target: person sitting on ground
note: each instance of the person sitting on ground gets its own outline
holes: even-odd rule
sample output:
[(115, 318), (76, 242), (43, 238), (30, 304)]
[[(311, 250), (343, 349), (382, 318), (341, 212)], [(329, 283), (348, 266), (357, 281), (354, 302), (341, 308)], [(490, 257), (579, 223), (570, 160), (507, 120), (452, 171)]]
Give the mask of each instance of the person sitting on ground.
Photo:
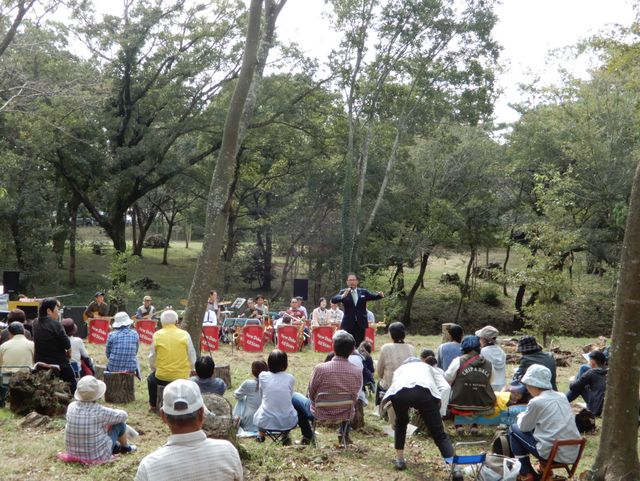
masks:
[(442, 344), (438, 347), (437, 352), (438, 367), (446, 372), (449, 366), (454, 359), (460, 356), (460, 346), (463, 336), (463, 331), (462, 327), (456, 324), (453, 324), (448, 327), (447, 331), (451, 339), (451, 341)]
[(0, 332), (0, 345), (2, 344), (10, 339), (10, 335), (8, 330), (8, 326), (13, 322), (20, 322), (24, 327), (24, 335), (27, 340), (32, 340), (32, 334), (31, 332), (32, 326), (26, 324), (26, 315), (24, 311), (20, 309), (12, 309), (8, 314), (6, 319), (7, 327)]
[[(529, 367), (521, 380), (533, 398), (529, 401), (526, 411), (518, 415), (517, 423), (512, 425), (509, 430), (509, 442), (513, 455), (519, 459), (521, 463), (520, 474), (525, 481), (534, 481), (539, 478), (535, 472), (528, 457), (532, 453), (536, 458), (548, 460), (553, 444), (557, 440), (579, 439), (580, 437), (570, 405), (565, 395), (554, 391), (551, 383), (552, 373), (546, 366), (534, 364)], [(561, 446), (554, 462), (563, 463), (570, 463), (575, 461), (579, 450), (579, 446)]]
[(140, 463), (134, 481), (243, 481), (243, 469), (237, 449), (228, 440), (208, 439), (202, 428), (206, 411), (200, 390), (196, 384), (189, 380), (179, 379), (168, 384), (163, 391), (163, 403), (160, 413), (163, 421), (172, 432), (165, 445), (145, 457)]
[(481, 346), (481, 355), (486, 359), (490, 361), (493, 369), (492, 376), (492, 387), (494, 391), (500, 391), (506, 386), (506, 354), (503, 349), (496, 344), (497, 337), (500, 332), (492, 326), (486, 326), (476, 332), (475, 335), (479, 337)]
[(246, 433), (258, 433), (258, 427), (254, 424), (253, 419), (255, 413), (260, 406), (262, 400), (259, 388), (259, 374), (268, 370), (268, 365), (264, 360), (260, 359), (252, 362), (251, 367), (251, 373), (255, 379), (249, 379), (244, 381), (234, 393), (234, 396), (237, 401), (233, 414), (241, 419), (239, 427)]
[[(348, 360), (355, 351), (355, 338), (346, 331), (338, 330), (333, 337), (333, 349), (334, 357), (329, 361), (316, 365), (310, 378), (307, 398), (299, 393), (293, 393), (293, 405), (298, 415), (298, 421), (303, 437), (301, 441), (303, 445), (310, 444), (313, 440), (313, 431), (309, 422), (315, 418), (319, 421), (340, 421), (353, 418), (358, 397), (362, 387), (362, 366), (358, 367)], [(324, 393), (344, 394), (352, 400), (352, 405), (345, 407), (325, 408), (319, 411), (316, 408), (316, 403)], [(346, 436), (347, 444), (352, 444), (347, 431)], [(342, 437), (340, 432), (340, 442)]]
[(82, 462), (94, 463), (108, 461), (113, 454), (124, 453), (130, 453), (136, 451), (136, 446), (128, 443), (126, 434), (127, 428), (126, 422), (128, 415), (124, 410), (105, 407), (97, 402), (106, 392), (106, 384), (92, 376), (85, 376), (78, 381), (77, 388), (74, 395), (75, 400), (67, 407), (65, 433), (65, 447), (67, 455)]
[(215, 369), (215, 363), (211, 356), (201, 356), (196, 360), (195, 365), (196, 376), (193, 376), (189, 379), (193, 381), (199, 386), (202, 394), (212, 393), (223, 396), (227, 388), (226, 384), (222, 379), (213, 377)]
[(606, 355), (601, 351), (597, 350), (588, 354), (591, 368), (578, 379), (570, 384), (569, 389), (566, 395), (569, 403), (581, 395), (585, 401), (588, 409), (596, 416), (601, 416), (603, 408), (607, 381)]
[(406, 463), (404, 459), (404, 451), (407, 425), (409, 421), (409, 409), (414, 408), (419, 412), (440, 452), (443, 458), (451, 458), (454, 454), (453, 446), (443, 426), (442, 418), (446, 413), (448, 400), (451, 389), (440, 370), (414, 357), (410, 357), (395, 371), (392, 384), (385, 393), (384, 400), (390, 400), (393, 406), (396, 417), (394, 437), (394, 443), (396, 451), (395, 467), (398, 471), (406, 469)]
[[(267, 363), (269, 371), (260, 373), (258, 377), (259, 390), (261, 397), (261, 403), (253, 418), (254, 425), (258, 427), (257, 441), (262, 443), (265, 439), (266, 431), (290, 431), (298, 424), (298, 416), (293, 406), (292, 401), (294, 390), (295, 378), (290, 374), (285, 372), (288, 366), (287, 353), (275, 348), (268, 356)], [(292, 444), (288, 435), (281, 441), (285, 445)]]
[(190, 335), (185, 331), (177, 327), (178, 315), (174, 310), (167, 310), (161, 314), (162, 329), (154, 333), (149, 356), (149, 361), (152, 371), (147, 378), (150, 411), (156, 412), (157, 394), (157, 385), (165, 386), (174, 380), (181, 379), (187, 380), (190, 376), (196, 359), (196, 353)]
[[(492, 364), (480, 354), (480, 341), (477, 336), (468, 335), (462, 340), (461, 347), (462, 355), (452, 361), (444, 376), (452, 387), (452, 392), (449, 406), (453, 414), (466, 415), (492, 415), (496, 401), (495, 394), (491, 386), (492, 374)], [(471, 424), (471, 435), (479, 435), (477, 424)], [(456, 431), (458, 435), (464, 434), (464, 427), (456, 424)]]
[(130, 328), (133, 322), (126, 312), (118, 312), (114, 317), (114, 321), (112, 326), (113, 330), (108, 336), (106, 346), (106, 351), (107, 363), (106, 370), (110, 372), (126, 372), (139, 374), (140, 373), (137, 355), (139, 348), (139, 335), (135, 330)]
[(364, 366), (363, 371), (363, 385), (368, 386), (372, 391), (375, 390), (375, 383), (374, 376), (375, 368), (373, 359), (371, 355), (372, 351), (372, 346), (370, 342), (365, 340), (366, 341), (362, 341), (358, 347), (358, 353), (362, 356)]
[(62, 324), (65, 331), (70, 340), (71, 346), (71, 356), (70, 363), (74, 371), (79, 378), (83, 374), (82, 367), (82, 361), (84, 360), (85, 364), (91, 372), (92, 375), (94, 375), (93, 363), (88, 352), (85, 347), (83, 340), (79, 337), (75, 336), (78, 328), (73, 319), (69, 318), (63, 318)]
[[(2, 371), (2, 377), (0, 385), (0, 407), (4, 407), (9, 379), (12, 374), (21, 370), (27, 370), (33, 365), (34, 353), (34, 345), (33, 341), (26, 339), (24, 326), (20, 321), (15, 321), (8, 325), (9, 340), (0, 346), (0, 371)], [(22, 369), (16, 366), (24, 366)]]
[(391, 384), (394, 372), (408, 357), (415, 357), (416, 353), (413, 345), (404, 343), (406, 334), (404, 324), (400, 322), (393, 322), (388, 326), (388, 331), (393, 343), (387, 343), (382, 346), (379, 357), (376, 370), (379, 379), (378, 388), (379, 395), (376, 398), (376, 405), (379, 405), (382, 397), (380, 394), (386, 390)]
[(529, 366), (535, 364), (539, 364), (548, 368), (551, 373), (551, 383), (553, 390), (557, 390), (556, 379), (556, 364), (553, 354), (542, 352), (542, 348), (537, 342), (535, 336), (525, 336), (518, 341), (517, 352), (522, 354), (518, 369), (514, 373), (512, 381), (521, 381)]

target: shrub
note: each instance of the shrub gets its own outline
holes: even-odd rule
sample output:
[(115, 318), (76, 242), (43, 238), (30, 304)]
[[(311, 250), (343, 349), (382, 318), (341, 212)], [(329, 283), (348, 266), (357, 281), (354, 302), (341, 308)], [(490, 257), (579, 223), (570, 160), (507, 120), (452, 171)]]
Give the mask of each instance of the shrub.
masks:
[(499, 307), (502, 303), (501, 298), (501, 294), (497, 288), (493, 286), (484, 286), (479, 288), (475, 292), (475, 297), (478, 301), (483, 303), (489, 306), (495, 307)]

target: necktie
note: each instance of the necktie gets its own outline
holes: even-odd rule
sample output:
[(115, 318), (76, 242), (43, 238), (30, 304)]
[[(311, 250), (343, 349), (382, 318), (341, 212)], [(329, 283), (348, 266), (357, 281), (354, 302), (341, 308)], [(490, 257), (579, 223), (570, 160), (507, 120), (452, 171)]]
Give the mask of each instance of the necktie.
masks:
[(355, 305), (357, 305), (358, 298), (357, 289), (352, 289), (351, 293), (354, 304)]

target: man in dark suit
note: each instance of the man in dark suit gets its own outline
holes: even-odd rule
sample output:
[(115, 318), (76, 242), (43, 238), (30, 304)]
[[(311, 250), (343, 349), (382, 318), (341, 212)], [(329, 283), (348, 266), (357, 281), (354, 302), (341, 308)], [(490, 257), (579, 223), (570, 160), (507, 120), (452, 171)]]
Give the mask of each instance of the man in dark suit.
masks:
[(331, 302), (335, 304), (343, 303), (344, 315), (340, 328), (353, 335), (357, 346), (365, 339), (365, 331), (368, 325), (367, 316), (367, 301), (376, 300), (383, 298), (385, 293), (381, 292), (373, 293), (366, 289), (358, 288), (359, 279), (357, 275), (351, 272), (347, 276), (347, 288), (343, 289), (336, 295), (331, 298)]

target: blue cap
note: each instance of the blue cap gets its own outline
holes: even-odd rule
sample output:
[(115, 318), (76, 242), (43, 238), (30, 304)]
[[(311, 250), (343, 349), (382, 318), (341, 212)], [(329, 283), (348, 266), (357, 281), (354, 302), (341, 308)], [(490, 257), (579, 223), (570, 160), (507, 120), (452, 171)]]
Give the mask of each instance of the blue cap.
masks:
[(474, 335), (468, 335), (463, 338), (461, 345), (461, 351), (463, 354), (467, 353), (471, 351), (475, 351), (480, 352), (481, 349), (479, 337)]

